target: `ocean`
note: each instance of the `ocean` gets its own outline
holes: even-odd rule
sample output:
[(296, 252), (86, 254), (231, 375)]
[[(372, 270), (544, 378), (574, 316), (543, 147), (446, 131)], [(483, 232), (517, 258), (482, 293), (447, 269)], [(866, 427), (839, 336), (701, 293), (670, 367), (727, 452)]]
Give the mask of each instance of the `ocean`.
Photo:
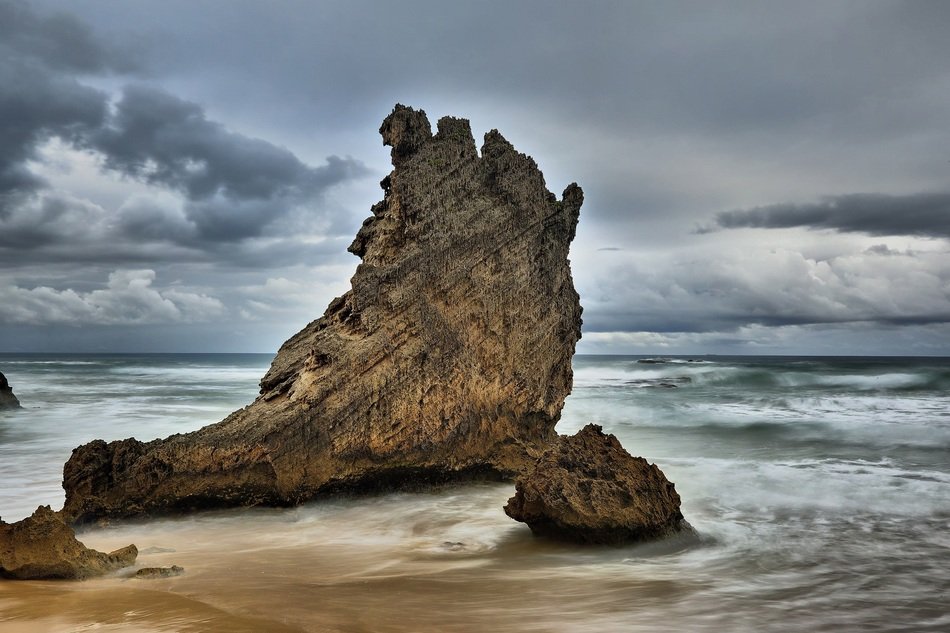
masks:
[[(420, 492), (319, 500), (294, 508), (240, 509), (84, 528), (78, 536), (89, 546), (105, 551), (135, 542), (141, 566), (181, 565), (187, 572), (181, 577), (148, 581), (116, 576), (79, 582), (0, 582), (0, 631), (220, 631), (449, 632), (950, 631), (950, 358), (679, 357), (577, 356), (574, 361), (575, 387), (565, 406), (558, 432), (572, 433), (591, 421), (617, 436), (629, 452), (657, 463), (678, 488), (685, 516), (700, 536), (626, 547), (578, 547), (537, 539), (501, 511), (514, 486), (481, 482)], [(155, 438), (199, 428), (252, 401), (271, 355), (2, 355), (0, 363), (24, 409), (0, 414), (0, 516), (9, 523), (29, 515), (39, 503), (62, 507), (61, 468), (75, 446), (93, 439)]]

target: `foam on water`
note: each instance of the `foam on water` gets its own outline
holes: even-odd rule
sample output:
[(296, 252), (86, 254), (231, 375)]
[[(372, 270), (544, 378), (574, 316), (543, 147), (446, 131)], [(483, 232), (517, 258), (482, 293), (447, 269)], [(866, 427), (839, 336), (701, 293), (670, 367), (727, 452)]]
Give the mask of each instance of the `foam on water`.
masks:
[[(82, 535), (88, 545), (106, 550), (134, 542), (142, 549), (140, 565), (184, 565), (187, 574), (151, 585), (144, 599), (134, 581), (116, 577), (87, 582), (17, 585), (0, 599), (0, 622), (31, 622), (34, 630), (69, 631), (84, 623), (109, 621), (114, 630), (513, 631), (944, 631), (950, 622), (950, 493), (950, 363), (936, 359), (778, 359), (744, 358), (664, 359), (662, 363), (638, 363), (636, 358), (578, 358), (575, 362), (575, 393), (568, 398), (558, 430), (569, 434), (589, 422), (600, 423), (631, 451), (658, 463), (678, 488), (686, 515), (702, 538), (623, 548), (578, 548), (537, 539), (501, 512), (511, 484), (488, 484), (356, 499), (333, 498), (290, 509), (245, 509), (90, 529)], [(0, 357), (0, 365), (28, 409), (0, 416), (0, 515), (10, 521), (30, 513), (39, 502), (61, 506), (60, 470), (72, 447), (95, 438), (157, 437), (198, 428), (251, 401), (271, 358), (166, 357), (38, 359)]]
[(95, 439), (115, 440), (133, 437), (145, 441), (195, 429), (214, 422), (251, 401), (257, 395), (257, 384), (271, 361), (270, 355), (106, 355), (59, 359), (0, 355), (0, 366), (16, 392), (24, 409), (0, 414), (0, 516), (9, 521), (27, 516), (39, 505), (63, 506), (64, 496), (61, 486), (62, 467), (74, 447)]

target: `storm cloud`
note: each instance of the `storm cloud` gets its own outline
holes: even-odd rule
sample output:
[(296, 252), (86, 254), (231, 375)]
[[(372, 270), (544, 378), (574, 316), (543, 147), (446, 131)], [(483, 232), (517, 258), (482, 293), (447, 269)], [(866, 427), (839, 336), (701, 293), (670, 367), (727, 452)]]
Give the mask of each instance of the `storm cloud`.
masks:
[(742, 210), (722, 212), (715, 216), (715, 226), (723, 229), (746, 228), (786, 228), (799, 227), (861, 233), (879, 236), (908, 235), (945, 238), (950, 237), (950, 193), (921, 193), (910, 195), (858, 194), (830, 196), (817, 203), (800, 205), (792, 204), (778, 204)]
[[(297, 211), (317, 218), (328, 215), (321, 204), (324, 193), (336, 185), (365, 176), (369, 170), (358, 160), (330, 155), (322, 166), (309, 166), (286, 148), (234, 131), (207, 116), (202, 106), (155, 87), (134, 83), (125, 86), (117, 98), (84, 82), (84, 78), (136, 75), (135, 55), (100, 42), (88, 26), (66, 13), (39, 15), (24, 3), (0, 2), (0, 84), (5, 87), (0, 93), (0, 251), (0, 259), (38, 263), (61, 259), (65, 250), (86, 261), (100, 254), (103, 262), (134, 261), (141, 257), (140, 245), (163, 243), (194, 251), (193, 258), (204, 259), (202, 252), (218, 243), (237, 244), (263, 235), (279, 220)], [(49, 160), (44, 150), (52, 141), (93, 155), (100, 168), (151, 187), (113, 208), (53, 187), (41, 169)], [(160, 194), (162, 190), (179, 195), (177, 203)], [(182, 256), (171, 248), (170, 257)]]
[(98, 74), (129, 71), (135, 68), (132, 55), (125, 55), (99, 42), (85, 24), (69, 14), (36, 15), (24, 2), (0, 2), (0, 93), (0, 215), (11, 202), (11, 194), (29, 193), (43, 186), (45, 181), (30, 172), (25, 163), (35, 157), (35, 147), (52, 136), (76, 140), (101, 126), (107, 113), (107, 95), (76, 80), (75, 74)]
[(9, 87), (0, 92), (0, 217), (9, 206), (28, 194), (45, 187), (45, 180), (31, 171), (26, 163), (36, 158), (36, 148), (52, 136), (72, 141), (80, 140), (103, 124), (107, 110), (106, 95), (67, 77), (44, 73), (39, 69), (7, 55), (8, 51), (0, 49), (0, 85)]
[[(368, 170), (357, 160), (330, 156), (325, 166), (313, 167), (306, 165), (287, 149), (228, 130), (222, 124), (209, 120), (200, 106), (156, 89), (133, 85), (125, 89), (108, 124), (84, 139), (85, 145), (103, 154), (105, 167), (154, 185), (158, 185), (179, 191), (186, 196), (185, 219), (192, 224), (200, 239), (232, 241), (260, 235), (266, 226), (295, 206), (317, 199), (323, 191), (341, 182), (366, 175)], [(183, 233), (177, 222), (172, 222), (165, 233), (153, 222), (149, 234), (179, 240)], [(125, 222), (126, 228), (135, 228), (135, 223)]]
[[(0, 289), (0, 345), (70, 346), (80, 326), (87, 348), (171, 349), (272, 350), (344, 290), (357, 260), (344, 249), (380, 193), (376, 183), (392, 166), (375, 130), (396, 101), (425, 109), (432, 121), (445, 114), (470, 118), (476, 137), (493, 127), (538, 162), (553, 192), (576, 180), (586, 196), (570, 260), (585, 312), (580, 351), (650, 353), (655, 350), (858, 353), (950, 353), (948, 187), (950, 180), (950, 6), (947, 2), (695, 0), (574, 4), (531, 0), (449, 4), (428, 0), (387, 3), (290, 0), (286, 3), (172, 0), (119, 3), (96, 0), (0, 0)], [(219, 302), (221, 311), (186, 308), (184, 294)], [(153, 279), (123, 277), (126, 271), (153, 271)]]
[(67, 13), (37, 14), (23, 1), (5, 1), (0, 3), (0, 48), (4, 49), (7, 59), (13, 58), (22, 63), (30, 63), (56, 70), (83, 73), (126, 72), (138, 69), (135, 51), (110, 45), (99, 40), (86, 23)]

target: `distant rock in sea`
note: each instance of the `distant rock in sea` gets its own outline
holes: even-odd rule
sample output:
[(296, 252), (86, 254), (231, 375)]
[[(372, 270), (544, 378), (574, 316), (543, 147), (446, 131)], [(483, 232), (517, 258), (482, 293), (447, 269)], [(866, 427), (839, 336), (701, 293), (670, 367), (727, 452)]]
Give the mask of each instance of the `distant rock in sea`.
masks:
[(467, 119), (443, 117), (434, 136), (425, 113), (398, 104), (379, 129), (384, 143), (390, 147), (394, 170), (380, 183), (385, 193), (348, 248), (363, 260), (351, 281), (352, 289), (331, 302), (324, 315), (285, 342), (261, 382), (261, 394), (251, 405), (206, 428), (160, 440), (94, 441), (74, 450), (64, 469), (65, 515), (74, 521), (156, 514), (221, 506), (299, 503), (324, 493), (387, 488), (481, 477), (510, 478), (530, 465), (556, 437), (554, 428), (572, 384), (571, 359), (580, 334), (581, 310), (567, 258), (584, 195), (578, 185), (568, 185), (560, 200), (547, 190), (542, 174), (533, 159), (518, 152), (496, 129), (487, 133), (479, 155)]
[(19, 401), (12, 391), (12, 387), (10, 386), (6, 377), (0, 372), (0, 409), (20, 408), (21, 406)]
[(528, 525), (536, 535), (581, 543), (604, 544), (645, 541), (665, 537), (690, 528), (680, 511), (680, 499), (673, 485), (655, 464), (650, 464), (641, 457), (633, 457), (623, 448), (615, 436), (603, 433), (600, 426), (590, 424), (573, 436), (560, 436), (556, 444), (545, 453), (530, 471), (516, 479), (516, 494), (508, 502), (504, 509), (509, 516)]
[(134, 544), (107, 554), (86, 547), (76, 539), (74, 531), (48, 506), (40, 506), (31, 516), (15, 523), (8, 524), (0, 520), (0, 578), (30, 580), (37, 579), (81, 579), (104, 574), (133, 564), (137, 556), (137, 550)]

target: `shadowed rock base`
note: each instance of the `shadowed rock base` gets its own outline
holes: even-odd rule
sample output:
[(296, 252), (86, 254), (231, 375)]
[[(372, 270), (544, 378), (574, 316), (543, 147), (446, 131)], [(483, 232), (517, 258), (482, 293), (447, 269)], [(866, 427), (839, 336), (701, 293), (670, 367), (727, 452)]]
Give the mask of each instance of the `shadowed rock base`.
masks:
[(86, 547), (76, 539), (74, 531), (48, 506), (39, 506), (32, 516), (12, 524), (0, 522), (0, 577), (11, 579), (81, 579), (104, 574), (133, 564), (137, 556), (137, 550), (134, 544), (107, 554)]
[(155, 441), (95, 441), (75, 449), (64, 468), (65, 515), (76, 522), (236, 505), (295, 504), (329, 492), (389, 488), (462, 479), (511, 477), (533, 462), (556, 436), (554, 428), (572, 384), (571, 357), (580, 334), (581, 310), (567, 258), (584, 195), (575, 183), (566, 188), (560, 201), (548, 191), (535, 161), (514, 149), (496, 130), (487, 133), (479, 155), (467, 120), (443, 117), (434, 136), (425, 113), (398, 104), (379, 129), (385, 144), (392, 147), (393, 172), (380, 183), (385, 193), (348, 248), (361, 259), (349, 292), (332, 301), (323, 315), (283, 344), (261, 384), (261, 395), (249, 406), (202, 430)]
[(531, 470), (516, 479), (516, 493), (503, 509), (511, 518), (526, 523), (536, 535), (580, 543), (613, 544), (651, 540), (668, 536), (691, 528), (680, 513), (680, 500), (673, 483), (669, 482), (657, 466), (640, 457), (633, 457), (623, 448), (615, 436), (603, 434), (601, 426), (590, 424), (573, 436), (561, 436), (555, 445), (542, 456)]

